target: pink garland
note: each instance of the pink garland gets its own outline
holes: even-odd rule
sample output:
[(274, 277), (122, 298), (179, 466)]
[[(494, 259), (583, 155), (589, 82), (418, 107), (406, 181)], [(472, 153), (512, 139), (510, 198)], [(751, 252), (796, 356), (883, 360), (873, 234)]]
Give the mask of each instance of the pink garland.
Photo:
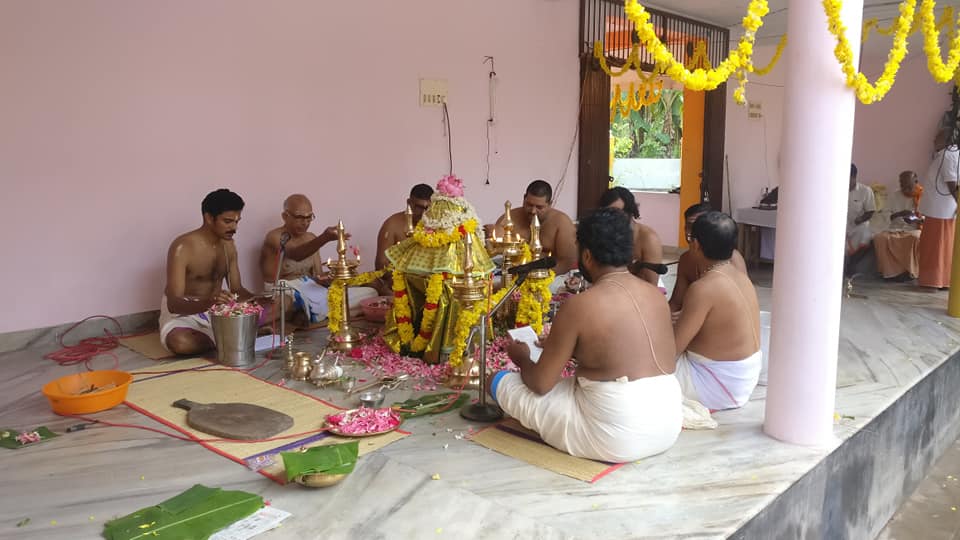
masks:
[(213, 315), (220, 316), (238, 317), (245, 315), (255, 315), (260, 316), (264, 309), (261, 305), (253, 302), (241, 302), (234, 301), (227, 303), (216, 304), (209, 309)]

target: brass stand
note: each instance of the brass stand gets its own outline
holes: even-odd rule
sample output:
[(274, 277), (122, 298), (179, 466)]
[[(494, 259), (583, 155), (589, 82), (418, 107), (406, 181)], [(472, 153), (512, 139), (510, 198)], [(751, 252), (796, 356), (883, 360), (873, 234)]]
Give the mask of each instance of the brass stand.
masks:
[(404, 212), (406, 229), (405, 234), (406, 237), (412, 237), (414, 233), (413, 215), (412, 210), (409, 204), (407, 204)]
[(494, 237), (488, 241), (490, 254), (501, 254), (503, 257), (501, 268), (502, 282), (502, 287), (506, 287), (510, 285), (512, 278), (508, 272), (511, 267), (519, 265), (522, 261), (522, 245), (524, 241), (519, 235), (514, 233), (514, 225), (511, 215), (511, 203), (507, 200), (504, 204), (505, 209), (504, 236), (501, 238)]
[[(535, 214), (531, 223), (530, 234), (531, 262), (539, 260), (544, 256), (542, 244), (540, 238), (540, 232), (541, 226), (538, 218)], [(534, 279), (543, 279), (549, 277), (549, 269), (538, 269), (529, 272), (529, 278)]]
[(339, 221), (337, 227), (337, 247), (338, 259), (334, 263), (328, 259), (326, 264), (335, 282), (341, 281), (343, 285), (343, 297), (341, 307), (341, 314), (342, 322), (338, 331), (329, 338), (327, 346), (334, 350), (344, 352), (350, 351), (359, 341), (359, 335), (355, 328), (350, 327), (349, 292), (348, 280), (357, 276), (356, 270), (360, 263), (358, 256), (356, 261), (347, 260), (346, 253), (345, 233), (343, 223)]
[[(477, 359), (479, 372), (479, 390), (478, 402), (464, 406), (460, 412), (461, 416), (469, 420), (480, 422), (493, 422), (503, 417), (503, 412), (497, 404), (487, 402), (486, 364), (486, 329), (490, 313), (485, 312), (478, 323), (479, 329), (476, 333), (476, 327), (472, 328), (464, 348), (468, 347), (474, 335), (478, 334), (480, 342), (480, 355)], [(464, 261), (463, 276), (459, 278), (455, 277), (452, 284), (455, 298), (462, 303), (464, 309), (471, 309), (477, 302), (485, 300), (486, 278), (474, 278), (473, 273), (472, 240), (471, 235), (466, 235), (464, 242)], [(495, 311), (503, 303), (502, 299), (494, 308), (491, 313)], [(519, 285), (521, 280), (516, 280)], [(509, 297), (509, 292), (504, 298)]]

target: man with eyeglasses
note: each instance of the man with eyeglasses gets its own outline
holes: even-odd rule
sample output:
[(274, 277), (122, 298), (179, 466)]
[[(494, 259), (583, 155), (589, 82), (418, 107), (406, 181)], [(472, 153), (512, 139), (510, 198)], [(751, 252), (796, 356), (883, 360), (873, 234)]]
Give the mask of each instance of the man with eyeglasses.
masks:
[[(327, 288), (332, 280), (323, 268), (319, 253), (321, 247), (337, 238), (336, 226), (327, 227), (319, 236), (311, 232), (309, 228), (315, 218), (310, 200), (303, 194), (293, 194), (285, 200), (281, 217), (284, 225), (267, 232), (261, 251), (260, 264), (265, 290), (272, 291), (276, 281), (283, 280), (290, 289), (287, 295), (287, 319), (304, 326), (321, 322), (328, 317)], [(359, 301), (377, 294), (372, 288), (356, 287), (350, 290), (351, 308), (355, 308)]]
[[(407, 229), (405, 211), (400, 211), (388, 217), (383, 223), (378, 233), (377, 242), (377, 252), (375, 260), (375, 268), (379, 270), (390, 264), (385, 254), (388, 248), (402, 241), (406, 238)], [(430, 205), (430, 201), (434, 191), (430, 185), (420, 183), (414, 186), (410, 192), (406, 203), (411, 209), (414, 227), (419, 223), (424, 213)]]
[[(669, 300), (669, 304), (675, 323), (683, 307), (685, 295), (688, 287), (702, 276), (705, 270), (690, 250), (680, 256), (677, 266), (677, 275), (672, 294)], [(684, 214), (684, 227), (686, 239), (689, 245), (692, 240), (693, 225), (697, 218), (713, 210), (709, 203), (698, 203), (687, 208)], [(746, 274), (747, 270), (743, 257), (738, 250), (734, 249), (730, 261), (732, 267)]]

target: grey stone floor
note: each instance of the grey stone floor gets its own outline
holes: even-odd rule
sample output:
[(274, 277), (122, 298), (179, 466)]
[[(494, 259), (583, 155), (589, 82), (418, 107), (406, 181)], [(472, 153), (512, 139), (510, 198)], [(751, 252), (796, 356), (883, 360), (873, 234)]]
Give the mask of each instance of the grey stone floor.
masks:
[(941, 458), (931, 469), (918, 488), (901, 507), (878, 536), (878, 540), (951, 540), (960, 539), (960, 440), (956, 440)]

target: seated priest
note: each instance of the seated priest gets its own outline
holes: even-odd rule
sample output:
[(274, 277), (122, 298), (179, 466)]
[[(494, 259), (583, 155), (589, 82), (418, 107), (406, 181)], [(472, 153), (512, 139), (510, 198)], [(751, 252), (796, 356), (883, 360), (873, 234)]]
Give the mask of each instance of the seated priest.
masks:
[[(219, 303), (227, 303), (237, 299), (245, 301), (253, 299), (255, 295), (244, 288), (241, 282), (236, 246), (233, 241), (245, 202), (238, 194), (226, 189), (219, 189), (208, 194), (202, 201), (201, 208), (203, 223), (200, 227), (177, 237), (168, 248), (165, 292), (161, 300), (159, 326), (161, 344), (170, 352), (179, 355), (198, 354), (214, 348), (213, 332), (207, 313), (210, 308)], [(265, 310), (260, 323), (266, 322), (273, 315), (271, 310)], [(222, 288), (226, 279), (227, 289)]]
[[(543, 180), (535, 180), (529, 184), (524, 194), (522, 207), (511, 209), (511, 219), (514, 224), (514, 232), (530, 243), (530, 227), (534, 216), (538, 217), (541, 226), (540, 239), (544, 252), (552, 255), (558, 261), (554, 271), (559, 276), (568, 273), (577, 263), (577, 254), (575, 241), (576, 230), (572, 220), (562, 211), (552, 207), (552, 186)], [(503, 236), (503, 225), (506, 219), (506, 214), (499, 216), (494, 230), (497, 236)], [(558, 277), (556, 288), (562, 285), (563, 281), (562, 277)]]
[[(328, 315), (327, 289), (332, 279), (325, 273), (318, 250), (324, 245), (337, 239), (336, 227), (329, 227), (318, 236), (308, 230), (315, 217), (310, 200), (302, 194), (294, 194), (285, 199), (281, 217), (283, 225), (269, 231), (266, 235), (261, 249), (260, 266), (265, 290), (271, 291), (280, 280), (288, 286), (285, 304), (287, 319), (299, 325), (306, 326), (324, 321)], [(358, 309), (361, 300), (377, 295), (376, 290), (368, 287), (351, 287), (349, 297), (352, 311)]]
[(685, 398), (698, 401), (713, 411), (741, 407), (747, 402), (759, 379), (762, 356), (760, 345), (760, 311), (756, 291), (748, 276), (734, 267), (731, 261), (737, 237), (737, 224), (726, 214), (712, 211), (698, 217), (693, 226), (691, 252), (705, 270), (697, 281), (691, 284), (686, 293), (683, 310), (675, 326), (676, 349), (680, 354), (676, 364), (676, 376), (680, 383)]
[(639, 222), (639, 211), (633, 193), (624, 187), (617, 186), (607, 190), (600, 200), (600, 206), (620, 209), (633, 219), (631, 224), (634, 234), (634, 240), (633, 259), (630, 266), (630, 271), (635, 275), (658, 287), (663, 287), (662, 281), (659, 274), (649, 268), (642, 266), (642, 263), (662, 264), (662, 245), (659, 237), (653, 229)]
[[(705, 269), (698, 263), (698, 259), (689, 249), (680, 256), (677, 267), (677, 276), (669, 302), (670, 308), (675, 321), (683, 307), (685, 294), (690, 285), (702, 276)], [(684, 226), (686, 241), (690, 243), (694, 223), (698, 217), (713, 210), (709, 203), (700, 203), (689, 207), (684, 213)], [(746, 275), (747, 271), (745, 261), (739, 251), (734, 249), (731, 259), (731, 265)]]
[[(375, 268), (379, 270), (390, 264), (385, 254), (386, 249), (406, 239), (407, 227), (405, 211), (400, 211), (388, 217), (382, 224), (377, 236), (377, 252), (375, 262)], [(420, 183), (416, 185), (411, 189), (406, 202), (411, 211), (412, 217), (411, 225), (414, 226), (419, 223), (424, 213), (430, 205), (430, 201), (434, 191), (430, 185)]]
[(918, 174), (912, 171), (903, 171), (899, 177), (900, 189), (892, 194), (887, 200), (890, 213), (890, 222), (886, 230), (875, 235), (873, 239), (876, 255), (878, 269), (885, 280), (902, 282), (916, 279), (919, 271), (919, 251), (920, 225), (922, 219), (917, 212), (917, 192), (921, 190), (918, 184)]
[(847, 222), (846, 231), (846, 246), (844, 266), (845, 275), (849, 276), (855, 273), (858, 263), (867, 255), (872, 244), (872, 238), (873, 234), (870, 228), (870, 220), (876, 211), (875, 198), (872, 188), (857, 181), (858, 170), (855, 164), (851, 164), (850, 169)]
[[(519, 342), (509, 343), (507, 351), (520, 373), (499, 372), (491, 379), (491, 394), (505, 412), (536, 432), (550, 445), (574, 456), (612, 462), (628, 462), (663, 452), (674, 444), (682, 427), (682, 401), (678, 380), (673, 376), (675, 351), (669, 311), (660, 290), (630, 274), (627, 267), (633, 256), (633, 234), (627, 214), (605, 207), (582, 219), (577, 228), (580, 272), (594, 285), (585, 292), (567, 299), (556, 315), (549, 337), (541, 341), (543, 351), (537, 363), (531, 362), (529, 346)], [(561, 372), (572, 357), (577, 363), (575, 376), (562, 379)]]

